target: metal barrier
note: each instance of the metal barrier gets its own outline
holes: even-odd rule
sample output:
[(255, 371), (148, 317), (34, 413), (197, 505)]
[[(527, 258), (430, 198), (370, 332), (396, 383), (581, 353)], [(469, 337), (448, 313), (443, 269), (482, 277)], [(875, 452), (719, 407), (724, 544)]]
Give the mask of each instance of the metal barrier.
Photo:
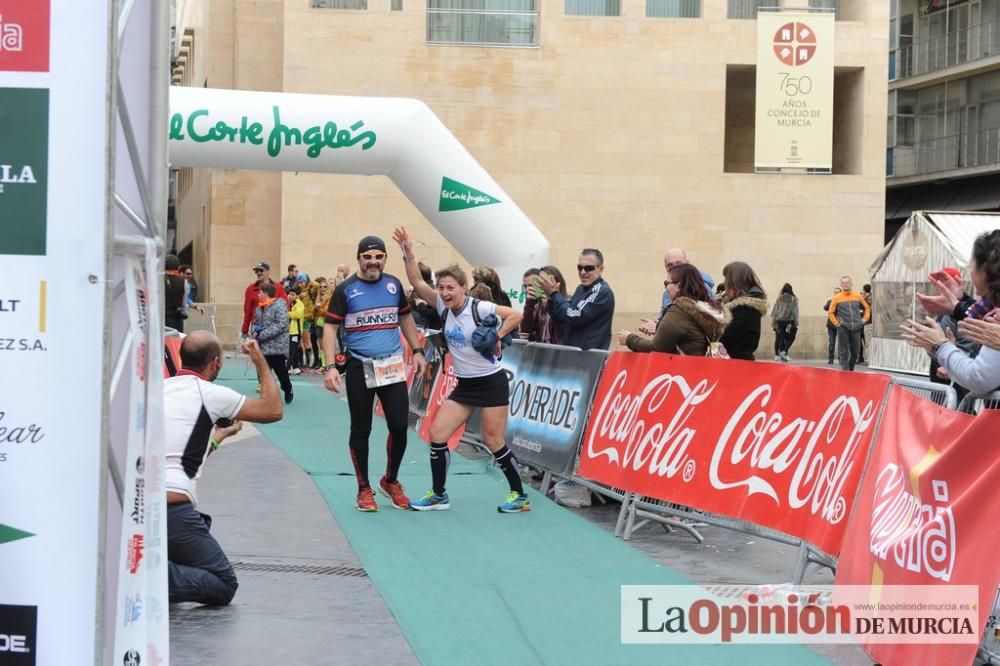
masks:
[(1000, 391), (995, 391), (988, 394), (977, 395), (969, 394), (964, 397), (957, 409), (961, 412), (974, 415), (985, 409), (1000, 409)]
[(936, 383), (925, 380), (903, 377), (891, 377), (892, 383), (918, 396), (929, 400), (945, 408), (955, 410), (958, 406), (957, 394), (954, 388), (949, 385)]

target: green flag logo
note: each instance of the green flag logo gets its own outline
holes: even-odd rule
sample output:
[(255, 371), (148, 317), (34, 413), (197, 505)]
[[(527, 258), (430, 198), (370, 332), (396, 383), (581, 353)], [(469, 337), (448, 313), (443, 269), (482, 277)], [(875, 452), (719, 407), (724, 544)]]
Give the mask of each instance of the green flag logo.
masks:
[(14, 541), (33, 536), (35, 535), (0, 523), (0, 544)]
[(443, 212), (460, 210), (493, 204), (501, 203), (501, 201), (483, 192), (454, 180), (444, 177), (442, 181), (439, 205), (439, 211)]

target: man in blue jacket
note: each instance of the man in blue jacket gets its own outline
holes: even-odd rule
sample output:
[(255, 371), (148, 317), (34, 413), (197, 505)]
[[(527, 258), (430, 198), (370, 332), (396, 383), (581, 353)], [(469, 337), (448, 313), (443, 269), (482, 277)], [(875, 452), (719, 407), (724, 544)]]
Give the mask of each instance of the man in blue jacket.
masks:
[(603, 255), (599, 249), (586, 248), (581, 251), (577, 265), (580, 282), (569, 301), (560, 293), (558, 284), (555, 280), (538, 277), (538, 283), (548, 297), (548, 306), (552, 317), (565, 325), (563, 344), (584, 349), (610, 349), (612, 322), (615, 305), (614, 295), (609, 285), (603, 278)]

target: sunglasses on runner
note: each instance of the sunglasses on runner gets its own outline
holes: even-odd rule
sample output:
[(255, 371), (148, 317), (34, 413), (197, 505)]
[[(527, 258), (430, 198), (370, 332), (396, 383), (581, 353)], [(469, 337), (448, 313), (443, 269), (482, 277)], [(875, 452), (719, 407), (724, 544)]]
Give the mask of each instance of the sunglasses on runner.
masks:
[(366, 253), (361, 255), (361, 258), (366, 261), (380, 261), (386, 258), (386, 253), (376, 252), (378, 253)]
[(578, 272), (584, 272), (591, 273), (599, 267), (595, 265), (579, 265), (578, 263), (577, 268)]

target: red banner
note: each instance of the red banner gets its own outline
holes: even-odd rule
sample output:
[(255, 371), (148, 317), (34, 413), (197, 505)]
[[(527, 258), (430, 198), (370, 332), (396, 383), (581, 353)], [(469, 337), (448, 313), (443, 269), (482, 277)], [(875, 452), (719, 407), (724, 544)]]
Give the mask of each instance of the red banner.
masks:
[[(983, 631), (1000, 579), (1000, 561), (997, 557), (994, 523), (1000, 511), (1000, 458), (997, 454), (996, 433), (1000, 431), (1000, 412), (988, 410), (976, 417), (948, 410), (893, 386), (837, 568), (836, 585), (871, 585), (871, 600), (876, 602), (882, 585), (979, 585), (979, 626), (974, 629), (978, 637)], [(971, 664), (977, 645), (943, 644), (871, 644), (863, 647), (874, 660), (886, 664)]]
[(619, 352), (611, 354), (600, 382), (580, 454), (579, 475), (643, 495), (753, 522), (808, 540), (826, 552), (837, 555), (889, 379), (884, 375), (842, 372), (745, 361), (708, 359), (664, 354)]
[[(425, 442), (431, 442), (430, 433), (431, 426), (440, 408), (457, 384), (458, 379), (454, 373), (450, 354), (446, 354), (439, 372), (435, 379), (425, 416), (419, 424), (419, 435)], [(448, 441), (449, 448), (453, 450), (457, 447), (459, 441), (465, 430), (465, 426), (461, 425)]]

